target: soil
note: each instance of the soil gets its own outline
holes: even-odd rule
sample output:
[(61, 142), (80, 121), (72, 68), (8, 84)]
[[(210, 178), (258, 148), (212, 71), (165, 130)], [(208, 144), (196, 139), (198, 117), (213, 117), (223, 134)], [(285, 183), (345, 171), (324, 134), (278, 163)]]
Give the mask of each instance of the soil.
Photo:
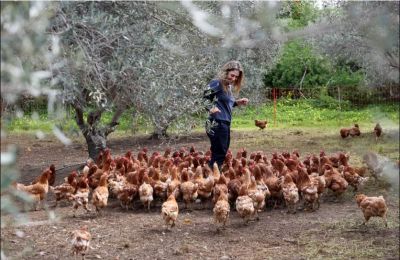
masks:
[[(154, 204), (149, 212), (143, 209), (139, 202), (135, 203), (134, 208), (127, 211), (121, 208), (115, 199), (110, 199), (109, 204), (98, 217), (94, 212), (86, 213), (81, 209), (75, 219), (72, 215), (71, 204), (65, 203), (54, 209), (50, 205), (54, 204), (54, 197), (50, 193), (47, 199), (47, 210), (25, 212), (29, 220), (21, 224), (11, 224), (12, 215), (2, 215), (1, 243), (2, 253), (15, 259), (69, 259), (73, 257), (68, 238), (70, 232), (85, 224), (89, 226), (92, 236), (91, 247), (85, 259), (307, 259), (311, 258), (358, 259), (399, 259), (399, 205), (398, 194), (379, 181), (371, 181), (365, 186), (365, 194), (370, 195), (385, 195), (389, 209), (389, 227), (385, 227), (382, 218), (374, 218), (365, 226), (360, 226), (363, 220), (362, 213), (357, 207), (351, 189), (337, 202), (333, 201), (332, 196), (329, 192), (325, 194), (320, 208), (314, 212), (298, 210), (296, 214), (287, 214), (284, 207), (272, 208), (271, 204), (259, 214), (260, 220), (245, 225), (235, 210), (231, 209), (230, 219), (226, 229), (217, 232), (212, 220), (212, 208), (210, 204), (204, 209), (198, 204), (193, 205), (193, 211), (181, 210), (175, 227), (170, 231), (165, 230), (160, 213), (161, 201)], [(62, 183), (65, 176), (88, 158), (84, 142), (78, 138), (74, 140), (72, 145), (66, 146), (56, 139), (49, 136), (39, 139), (27, 134), (14, 135), (3, 138), (1, 146), (3, 152), (9, 144), (17, 144), (18, 150), (17, 165), (20, 171), (18, 182), (29, 183), (45, 168), (52, 163), (56, 165), (57, 173), (56, 184)], [(245, 146), (249, 151), (264, 150), (263, 147), (268, 147), (268, 152), (298, 149), (301, 155), (318, 151), (323, 147), (329, 152), (337, 151), (337, 146), (344, 143), (335, 136), (329, 136), (338, 141), (329, 149), (325, 148), (327, 136), (315, 134), (314, 138), (305, 138), (305, 132), (283, 130), (273, 133), (265, 131), (243, 132), (233, 132), (231, 149), (235, 152), (240, 147)], [(207, 137), (201, 132), (183, 138), (166, 141), (148, 140), (146, 136), (133, 137), (119, 136), (111, 137), (108, 144), (113, 155), (120, 155), (131, 149), (135, 154), (143, 147), (147, 147), (150, 151), (163, 151), (167, 146), (175, 150), (193, 145), (199, 150), (206, 150), (209, 146)]]

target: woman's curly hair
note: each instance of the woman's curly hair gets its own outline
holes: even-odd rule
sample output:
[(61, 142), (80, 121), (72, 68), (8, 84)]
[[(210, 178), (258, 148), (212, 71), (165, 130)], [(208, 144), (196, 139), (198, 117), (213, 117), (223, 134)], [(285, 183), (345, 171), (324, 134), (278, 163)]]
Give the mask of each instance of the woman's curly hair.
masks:
[(235, 83), (234, 84), (234, 91), (236, 94), (239, 93), (242, 83), (243, 85), (244, 77), (243, 68), (239, 61), (232, 60), (224, 64), (221, 68), (217, 75), (217, 77), (222, 83), (225, 92), (227, 92), (228, 87), (229, 83), (226, 78), (227, 78), (228, 72), (232, 71), (233, 70), (237, 70), (239, 71), (239, 75)]

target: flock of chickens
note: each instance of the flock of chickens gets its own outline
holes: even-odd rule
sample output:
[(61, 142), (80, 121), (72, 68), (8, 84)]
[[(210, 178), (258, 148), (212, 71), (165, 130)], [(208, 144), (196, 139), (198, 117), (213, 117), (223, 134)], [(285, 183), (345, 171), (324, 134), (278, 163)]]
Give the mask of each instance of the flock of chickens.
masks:
[[(29, 185), (14, 182), (13, 187), (28, 194), (36, 203), (34, 209), (38, 210), (44, 201), (49, 190), (55, 194), (55, 208), (60, 200), (72, 201), (73, 217), (80, 206), (90, 213), (89, 200), (99, 214), (108, 203), (108, 198), (116, 198), (127, 211), (134, 201), (139, 200), (149, 212), (154, 199), (162, 201), (161, 214), (167, 228), (174, 226), (179, 214), (179, 206), (177, 201), (183, 201), (186, 208), (190, 208), (193, 202), (204, 202), (212, 201), (214, 219), (218, 232), (220, 227), (225, 228), (232, 207), (247, 224), (251, 220), (258, 219), (258, 213), (265, 207), (266, 203), (272, 203), (274, 208), (278, 205), (285, 203), (289, 213), (296, 213), (297, 204), (303, 199), (305, 210), (314, 211), (319, 208), (322, 195), (327, 188), (338, 198), (352, 185), (354, 192), (370, 178), (365, 176), (368, 170), (373, 173), (374, 169), (349, 165), (349, 155), (342, 152), (328, 156), (322, 150), (319, 156), (309, 155), (302, 161), (297, 151), (279, 153), (273, 153), (271, 160), (261, 151), (251, 153), (248, 159), (246, 149), (239, 150), (234, 158), (230, 150), (220, 170), (215, 163), (211, 169), (208, 165), (212, 151), (203, 152), (197, 151), (192, 146), (188, 151), (184, 148), (174, 152), (168, 149), (162, 155), (156, 151), (149, 157), (145, 147), (135, 156), (130, 150), (123, 156), (112, 157), (109, 149), (102, 151), (96, 161), (88, 160), (81, 173), (74, 171), (67, 176), (62, 184), (55, 186), (56, 170), (53, 164), (45, 170)], [(387, 207), (383, 197), (369, 197), (359, 193), (355, 198), (364, 215), (364, 225), (373, 216), (382, 216), (387, 227)], [(74, 255), (80, 254), (84, 257), (92, 237), (86, 225), (71, 233), (71, 241)], [(340, 129), (341, 138), (359, 136), (361, 133), (357, 123), (353, 127)], [(381, 135), (382, 129), (378, 122), (373, 130), (377, 141)], [(255, 125), (262, 130), (267, 126), (267, 120), (255, 120)]]
[[(98, 215), (107, 206), (109, 197), (118, 199), (122, 208), (129, 209), (135, 201), (140, 201), (148, 211), (154, 200), (162, 201), (161, 214), (167, 229), (174, 226), (179, 214), (179, 207), (177, 201), (183, 201), (186, 208), (190, 208), (193, 202), (212, 202), (214, 220), (218, 230), (226, 225), (231, 209), (235, 209), (247, 225), (250, 220), (258, 219), (258, 214), (268, 202), (275, 206), (285, 203), (289, 213), (295, 213), (298, 202), (304, 200), (304, 210), (314, 211), (319, 208), (322, 195), (327, 188), (337, 197), (341, 196), (351, 185), (355, 192), (370, 177), (366, 177), (368, 167), (357, 167), (349, 165), (349, 155), (342, 152), (328, 156), (322, 150), (319, 155), (307, 155), (302, 161), (298, 152), (273, 153), (270, 159), (262, 151), (252, 152), (249, 156), (245, 149), (240, 149), (235, 156), (229, 151), (220, 170), (215, 163), (211, 169), (208, 165), (212, 151), (196, 151), (193, 146), (189, 149), (183, 148), (172, 153), (171, 149), (166, 149), (164, 153), (154, 152), (149, 156), (145, 147), (135, 156), (130, 150), (123, 156), (112, 156), (109, 149), (103, 150), (95, 161), (89, 160), (80, 173), (74, 171), (67, 176), (62, 184), (54, 187), (56, 174), (54, 164), (44, 170), (31, 185), (13, 184), (16, 189), (26, 192), (37, 202), (35, 209), (43, 202), (49, 190), (55, 194), (55, 207), (60, 200), (72, 201), (73, 217), (81, 206), (90, 213), (89, 203), (94, 206)], [(356, 201), (363, 211), (366, 223), (371, 216), (382, 216), (386, 220), (387, 208), (383, 197), (367, 197), (361, 194), (356, 196)], [(74, 252), (85, 254), (90, 238), (87, 227), (73, 233)]]

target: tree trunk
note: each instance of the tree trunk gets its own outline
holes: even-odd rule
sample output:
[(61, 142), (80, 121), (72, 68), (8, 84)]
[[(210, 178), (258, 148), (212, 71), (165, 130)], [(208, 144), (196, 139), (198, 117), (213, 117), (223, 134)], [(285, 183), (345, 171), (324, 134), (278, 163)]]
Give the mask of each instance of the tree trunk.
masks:
[(99, 130), (95, 130), (89, 131), (88, 130), (85, 136), (84, 134), (85, 137), (88, 149), (89, 157), (94, 160), (96, 159), (100, 151), (104, 150), (107, 146), (106, 147), (107, 141), (107, 136)]
[(101, 109), (93, 111), (89, 113), (87, 119), (87, 124), (83, 117), (83, 109), (78, 103), (73, 104), (76, 114), (76, 122), (85, 138), (87, 145), (88, 149), (89, 157), (94, 160), (96, 159), (100, 151), (107, 148), (107, 136), (114, 131), (115, 131), (115, 127), (119, 124), (118, 120), (124, 110), (125, 109), (117, 109), (110, 123), (103, 127), (98, 126), (103, 110)]
[(156, 129), (148, 139), (150, 140), (154, 140), (167, 139), (169, 138), (169, 135), (167, 133), (167, 128), (169, 127), (166, 127), (162, 129)]

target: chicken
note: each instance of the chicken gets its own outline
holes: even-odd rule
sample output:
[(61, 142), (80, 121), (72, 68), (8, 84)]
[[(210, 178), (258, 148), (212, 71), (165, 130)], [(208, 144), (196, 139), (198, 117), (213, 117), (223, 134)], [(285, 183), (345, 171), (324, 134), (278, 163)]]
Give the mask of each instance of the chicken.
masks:
[(120, 202), (121, 207), (126, 209), (127, 211), (129, 207), (129, 206), (133, 201), (138, 192), (138, 188), (136, 185), (126, 182), (123, 185), (122, 189), (117, 193), (117, 197)]
[(265, 205), (265, 202), (267, 194), (268, 189), (258, 189), (256, 181), (254, 177), (255, 176), (251, 176), (251, 180), (249, 185), (248, 186), (248, 195), (253, 201), (255, 212), (257, 218), (258, 220), (258, 215), (257, 215)]
[(167, 197), (167, 192), (168, 184), (165, 182), (161, 181), (161, 178), (159, 169), (155, 168), (157, 169), (154, 169), (154, 173), (152, 177), (152, 178), (154, 182), (154, 187), (153, 185), (154, 193), (155, 197), (157, 197), (161, 199), (163, 201), (165, 201)]
[[(48, 177), (48, 185), (53, 186), (54, 186), (55, 182), (56, 174), (55, 165), (53, 164), (51, 164), (48, 169), (48, 170), (52, 171), (51, 172)], [(30, 184), (34, 184), (38, 182), (40, 178), (40, 176), (39, 176)]]
[(85, 259), (85, 255), (87, 252), (89, 248), (91, 237), (91, 235), (86, 224), (79, 229), (75, 230), (71, 232), (71, 236), (72, 250), (75, 257), (76, 259), (76, 255), (80, 254), (82, 255), (82, 259)]
[(143, 183), (139, 188), (139, 194), (140, 200), (143, 204), (146, 209), (147, 206), (147, 211), (150, 212), (151, 203), (153, 200), (153, 188), (150, 184), (149, 178), (146, 173), (143, 178)]
[(368, 177), (361, 177), (353, 168), (349, 166), (345, 166), (343, 171), (343, 175), (344, 179), (348, 182), (348, 184), (354, 188), (354, 192), (357, 192), (360, 187), (370, 178)]
[(317, 186), (318, 199), (317, 200), (317, 209), (321, 208), (320, 207), (320, 203), (322, 195), (325, 190), (326, 186), (326, 183), (325, 176), (321, 175), (321, 176), (316, 172), (315, 172), (310, 175), (310, 179), (312, 183), (316, 186)]
[(248, 223), (255, 214), (257, 214), (255, 209), (254, 207), (253, 200), (248, 196), (247, 185), (243, 183), (240, 189), (239, 196), (237, 197), (235, 205), (236, 205), (236, 209), (239, 215), (244, 221), (247, 226)]
[(388, 226), (386, 217), (388, 208), (387, 207), (385, 200), (383, 196), (375, 197), (367, 197), (366, 195), (362, 194), (358, 194), (355, 198), (358, 205), (361, 209), (363, 213), (365, 219), (363, 223), (364, 226), (367, 222), (368, 222), (371, 217), (376, 217), (374, 216), (382, 217), (384, 220), (386, 228)]
[(56, 199), (54, 207), (57, 207), (58, 202), (61, 200), (67, 199), (68, 200), (72, 200), (72, 196), (71, 195), (75, 194), (77, 187), (77, 177), (78, 175), (76, 171), (73, 171), (67, 178), (67, 182), (64, 183), (55, 187), (50, 186), (50, 190), (55, 194)]
[(349, 133), (351, 137), (358, 136), (362, 135), (361, 134), (359, 127), (359, 125), (357, 124), (353, 124), (355, 125), (351, 128)]
[(228, 199), (231, 204), (232, 205), (233, 205), (239, 195), (241, 183), (240, 179), (237, 176), (236, 178), (236, 174), (232, 167), (230, 167), (229, 172), (229, 177), (230, 179), (227, 186), (228, 188)]
[(166, 201), (162, 204), (161, 213), (163, 219), (164, 219), (167, 230), (169, 227), (174, 227), (179, 213), (179, 208), (175, 198), (175, 191), (170, 194), (170, 195)]
[(208, 174), (207, 178), (203, 178), (203, 170), (201, 166), (197, 166), (194, 178), (194, 183), (198, 183), (198, 196), (202, 201), (210, 198), (212, 194), (213, 187), (215, 182), (211, 171), (208, 166), (204, 166), (205, 171), (209, 173)]
[(177, 196), (176, 198), (180, 197), (180, 188), (179, 188), (181, 183), (178, 177), (178, 170), (176, 166), (173, 166), (171, 170), (171, 179), (167, 181), (168, 185), (167, 190), (167, 197), (169, 197), (169, 195), (173, 193)]
[(379, 140), (377, 139), (381, 136), (382, 132), (382, 128), (378, 122), (374, 128), (374, 133), (376, 140), (377, 141)]
[(267, 120), (257, 120), (256, 118), (255, 122), (255, 126), (259, 127), (260, 129), (258, 130), (262, 130), (266, 128), (267, 124)]
[(330, 189), (334, 192), (335, 196), (338, 197), (343, 194), (346, 190), (348, 186), (348, 182), (344, 179), (338, 171), (330, 165), (329, 164), (325, 164), (325, 170), (324, 174), (326, 183), (326, 187)]
[(185, 209), (187, 209), (189, 205), (197, 199), (198, 195), (197, 191), (198, 189), (198, 184), (194, 183), (190, 180), (189, 179), (188, 171), (185, 167), (182, 172), (181, 177), (181, 181), (180, 188), (183, 198), (183, 200), (185, 204)]
[(341, 128), (340, 130), (340, 134), (343, 139), (349, 136), (350, 134), (350, 129), (346, 128)]
[(228, 196), (226, 192), (219, 190), (219, 196), (217, 201), (213, 209), (214, 219), (214, 221), (217, 226), (217, 231), (219, 231), (219, 229), (218, 224), (222, 223), (222, 227), (225, 228), (226, 223), (229, 217), (230, 210), (230, 206), (228, 200)]
[(40, 209), (40, 205), (46, 197), (47, 194), (49, 189), (48, 180), (50, 173), (51, 175), (51, 171), (50, 169), (46, 169), (40, 176), (38, 181), (34, 184), (25, 186), (25, 185), (18, 183), (15, 182), (13, 185), (17, 190), (22, 191), (28, 194), (30, 198), (32, 198), (33, 202), (37, 204), (33, 206), (35, 211)]
[(227, 194), (228, 194), (228, 190), (227, 181), (224, 175), (222, 174), (221, 174), (213, 189), (213, 197), (212, 201), (214, 205), (218, 200), (220, 196), (220, 193), (223, 192)]
[(99, 184), (93, 192), (92, 197), (92, 203), (95, 207), (97, 212), (100, 213), (100, 209), (106, 207), (108, 202), (109, 193), (107, 180), (108, 176), (107, 174), (103, 174), (100, 178)]
[(318, 204), (318, 186), (316, 182), (311, 181), (311, 177), (307, 174), (306, 169), (302, 168), (303, 167), (298, 166), (298, 181), (296, 185), (303, 196), (305, 204), (305, 210), (309, 210), (314, 211), (316, 208), (316, 204)]
[(73, 215), (75, 218), (77, 209), (81, 206), (88, 212), (90, 212), (90, 210), (88, 207), (88, 199), (90, 190), (89, 187), (88, 182), (88, 178), (83, 176), (79, 180), (77, 185), (77, 189), (76, 194), (72, 195), (73, 203)]
[(299, 196), (298, 189), (296, 185), (293, 181), (289, 174), (283, 177), (282, 188), (283, 194), (288, 210), (287, 212), (292, 214), (296, 213), (296, 209), (295, 205), (299, 200)]

